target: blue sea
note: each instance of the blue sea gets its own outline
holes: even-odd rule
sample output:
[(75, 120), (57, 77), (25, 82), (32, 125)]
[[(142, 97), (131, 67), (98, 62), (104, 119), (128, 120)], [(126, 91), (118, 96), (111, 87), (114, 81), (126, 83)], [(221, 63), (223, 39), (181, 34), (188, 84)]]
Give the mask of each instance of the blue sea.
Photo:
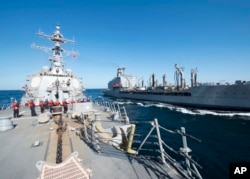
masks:
[[(203, 168), (200, 172), (203, 178), (229, 178), (229, 166), (230, 162), (250, 162), (250, 112), (229, 112), (195, 109), (184, 108), (161, 103), (157, 103), (144, 101), (126, 100), (116, 99), (102, 96), (102, 89), (87, 89), (85, 94), (93, 99), (91, 100), (100, 99), (112, 100), (126, 107), (127, 114), (131, 121), (151, 121), (155, 118), (157, 118), (160, 125), (165, 128), (173, 130), (178, 129), (181, 127), (185, 127), (187, 133), (203, 141), (199, 142), (188, 138), (188, 145), (192, 150), (191, 154), (194, 160), (198, 162)], [(19, 101), (23, 93), (24, 92), (17, 90), (11, 90), (7, 91), (0, 91), (0, 107), (7, 106), (10, 102), (11, 98), (15, 98)], [(163, 134), (162, 138), (170, 147), (172, 143), (175, 147), (179, 141), (182, 141), (180, 136), (177, 143), (176, 139)], [(143, 126), (138, 125), (137, 128), (136, 133), (147, 134), (147, 133)]]

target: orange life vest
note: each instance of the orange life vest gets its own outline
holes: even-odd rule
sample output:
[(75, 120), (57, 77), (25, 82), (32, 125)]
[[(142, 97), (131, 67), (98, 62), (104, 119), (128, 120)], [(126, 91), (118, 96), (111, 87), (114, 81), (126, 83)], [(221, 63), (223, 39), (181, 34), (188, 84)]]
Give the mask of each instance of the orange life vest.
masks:
[(41, 108), (44, 107), (44, 103), (42, 102), (40, 102), (39, 105)]
[(62, 103), (63, 106), (67, 106), (67, 104), (66, 100), (63, 100)]
[(59, 100), (58, 102), (57, 100), (55, 103), (56, 106), (59, 106), (60, 104)]
[(49, 102), (48, 100), (48, 104), (51, 108), (53, 105), (53, 101), (51, 99)]
[(14, 109), (18, 109), (19, 107), (18, 103), (14, 102), (12, 105), (12, 106)]

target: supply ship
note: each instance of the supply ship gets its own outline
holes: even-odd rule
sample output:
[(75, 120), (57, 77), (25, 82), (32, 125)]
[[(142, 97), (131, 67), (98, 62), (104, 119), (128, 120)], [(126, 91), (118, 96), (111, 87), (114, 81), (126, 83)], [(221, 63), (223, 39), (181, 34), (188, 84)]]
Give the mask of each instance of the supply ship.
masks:
[[(49, 36), (39, 31), (38, 35), (50, 39), (54, 44), (53, 48), (31, 45), (35, 48), (41, 49), (47, 52), (52, 50), (52, 56), (48, 59), (52, 62), (50, 67), (45, 67), (39, 72), (28, 77), (28, 84), (24, 86), (25, 93), (21, 100), (20, 105), (17, 105), (19, 99), (15, 99), (14, 106), (10, 103), (10, 107), (0, 110), (0, 140), (1, 144), (0, 153), (0, 160), (2, 163), (0, 169), (0, 174), (1, 178), (34, 178), (45, 179), (49, 178), (82, 179), (116, 178), (125, 179), (129, 178), (134, 179), (167, 178), (203, 178), (197, 169), (203, 169), (192, 157), (191, 150), (187, 144), (187, 136), (200, 142), (200, 140), (186, 133), (185, 128), (181, 126), (180, 130), (172, 130), (161, 127), (156, 118), (149, 121), (144, 121), (144, 125), (151, 125), (150, 132), (142, 134), (136, 130), (137, 121), (130, 121), (127, 115), (125, 107), (118, 104), (102, 100), (96, 101), (88, 100), (84, 94), (84, 89), (81, 78), (75, 76), (71, 70), (64, 70), (64, 66), (62, 57), (62, 53), (77, 55), (78, 52), (66, 51), (61, 48), (61, 44), (74, 41), (65, 39), (61, 33), (59, 25), (57, 25), (54, 34)], [(176, 134), (181, 136), (181, 142), (180, 147), (176, 147), (175, 143), (172, 148), (160, 135), (166, 136), (167, 134), (174, 135)], [(44, 110), (36, 109), (41, 107), (39, 102), (49, 100), (59, 102)], [(65, 111), (65, 105), (60, 105), (62, 100), (71, 100), (66, 103), (67, 107)], [(32, 105), (28, 106), (26, 105), (28, 101), (33, 101)], [(172, 158), (170, 152), (174, 156), (178, 155), (178, 159)], [(30, 114), (30, 111), (36, 111), (37, 115)], [(15, 112), (18, 108), (17, 116)], [(136, 142), (133, 137), (137, 138)]]
[(150, 83), (148, 87), (144, 85), (143, 81), (139, 84), (137, 84), (137, 79), (135, 76), (124, 74), (125, 68), (118, 68), (116, 77), (108, 83), (108, 88), (104, 92), (105, 95), (114, 97), (119, 98), (123, 98), (139, 100), (143, 100), (167, 103), (173, 105), (190, 107), (195, 108), (202, 108), (219, 110), (238, 111), (250, 111), (250, 81), (245, 81), (239, 80), (235, 81), (235, 84), (223, 83), (225, 84), (217, 83), (199, 83), (197, 80), (197, 68), (191, 70), (191, 86), (186, 85), (186, 82), (183, 74), (183, 69), (176, 64), (175, 67), (175, 85), (171, 85), (167, 83), (166, 79), (166, 75), (163, 76), (162, 84), (158, 85), (158, 82), (155, 78), (154, 74), (149, 78)]

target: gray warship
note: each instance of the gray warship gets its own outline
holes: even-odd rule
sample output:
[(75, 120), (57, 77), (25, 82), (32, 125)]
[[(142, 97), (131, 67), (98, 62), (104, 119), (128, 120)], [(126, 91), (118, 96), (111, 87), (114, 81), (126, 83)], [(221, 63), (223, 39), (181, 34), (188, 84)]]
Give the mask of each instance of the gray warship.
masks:
[(85, 96), (83, 94), (84, 89), (83, 84), (82, 78), (77, 77), (72, 71), (71, 69), (64, 69), (63, 54), (73, 56), (74, 58), (80, 54), (74, 51), (68, 51), (61, 48), (61, 45), (65, 43), (74, 43), (74, 40), (65, 39), (60, 32), (60, 26), (57, 24), (55, 32), (51, 35), (47, 35), (39, 31), (37, 35), (48, 39), (54, 43), (54, 47), (48, 47), (38, 46), (33, 43), (30, 47), (40, 49), (46, 52), (53, 52), (49, 59), (51, 63), (50, 67), (44, 66), (41, 71), (37, 72), (32, 75), (27, 77), (28, 84), (24, 85), (23, 89), (25, 93), (21, 100), (22, 106), (30, 100), (33, 100), (38, 105), (40, 100), (54, 100), (52, 101), (58, 100), (61, 102), (64, 100), (70, 101), (71, 100), (77, 101), (78, 100), (84, 100)]
[[(93, 101), (89, 100), (85, 101), (84, 89), (81, 85), (81, 80), (74, 75), (71, 71), (64, 71), (61, 52), (67, 52), (61, 49), (60, 44), (70, 40), (65, 40), (59, 30), (59, 26), (56, 26), (56, 31), (52, 36), (46, 35), (40, 32), (37, 34), (55, 42), (55, 47), (49, 48), (33, 46), (45, 50), (52, 50), (54, 54), (50, 57), (51, 65), (50, 69), (45, 68), (40, 72), (35, 74), (27, 80), (31, 82), (26, 86), (25, 93), (21, 100), (19, 107), (19, 113), (17, 117), (13, 118), (13, 110), (11, 106), (0, 111), (0, 140), (1, 144), (0, 153), (0, 160), (2, 163), (0, 169), (0, 178), (30, 178), (49, 179), (47, 178), (86, 179), (90, 178), (97, 179), (101, 178), (140, 179), (163, 178), (202, 178), (197, 168), (202, 168), (196, 161), (192, 159), (192, 151), (187, 144), (187, 137), (199, 141), (199, 139), (187, 134), (184, 127), (178, 130), (173, 130), (164, 128), (158, 124), (158, 120), (145, 121), (145, 125), (150, 125), (151, 129), (145, 135), (141, 136), (143, 140), (135, 140), (133, 139), (140, 136), (136, 131), (137, 125), (136, 121), (130, 121), (125, 108), (117, 103), (100, 99)], [(34, 100), (37, 107), (39, 100), (44, 100), (49, 99), (53, 100), (72, 99), (78, 100), (76, 102), (67, 104), (68, 109), (65, 113), (62, 106), (53, 106), (51, 111), (46, 109), (45, 111), (36, 110), (38, 115), (36, 116), (31, 116), (29, 106), (25, 105), (28, 100)], [(165, 138), (161, 138), (163, 131), (171, 135), (181, 135), (180, 147), (170, 147)], [(180, 156), (177, 160), (170, 153)], [(141, 153), (141, 151), (146, 151), (146, 155)], [(150, 151), (154, 154), (149, 155)], [(74, 54), (77, 52), (69, 52)]]
[(191, 70), (191, 86), (186, 85), (183, 71), (185, 70), (176, 64), (175, 67), (175, 85), (168, 84), (166, 80), (166, 75), (163, 75), (163, 79), (162, 84), (158, 85), (158, 82), (155, 78), (154, 74), (150, 77), (149, 82), (149, 86), (144, 86), (143, 79), (140, 84), (137, 84), (137, 79), (135, 76), (124, 74), (125, 68), (118, 68), (116, 77), (108, 83), (108, 88), (104, 92), (105, 95), (114, 97), (119, 98), (123, 98), (139, 100), (143, 100), (167, 103), (173, 105), (190, 107), (195, 108), (203, 108), (217, 110), (240, 111), (250, 111), (250, 81), (243, 81), (239, 80), (235, 81), (235, 84), (223, 83), (204, 83), (204, 84), (197, 82), (197, 68)]

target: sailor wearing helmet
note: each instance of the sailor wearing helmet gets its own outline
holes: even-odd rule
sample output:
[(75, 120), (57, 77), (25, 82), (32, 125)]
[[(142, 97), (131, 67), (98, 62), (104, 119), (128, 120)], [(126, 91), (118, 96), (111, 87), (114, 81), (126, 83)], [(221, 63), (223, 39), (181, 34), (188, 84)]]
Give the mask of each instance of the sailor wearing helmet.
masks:
[(45, 106), (43, 101), (41, 99), (39, 104), (41, 112), (42, 113), (44, 113)]
[(67, 104), (68, 104), (65, 98), (62, 102), (63, 107), (64, 109), (64, 113), (67, 113), (68, 108)]
[(35, 104), (33, 100), (31, 99), (29, 103), (30, 108), (31, 112), (31, 116), (37, 116), (35, 109)]
[(12, 105), (14, 115), (14, 119), (15, 118), (19, 117), (19, 105), (16, 100), (15, 100), (13, 104)]

